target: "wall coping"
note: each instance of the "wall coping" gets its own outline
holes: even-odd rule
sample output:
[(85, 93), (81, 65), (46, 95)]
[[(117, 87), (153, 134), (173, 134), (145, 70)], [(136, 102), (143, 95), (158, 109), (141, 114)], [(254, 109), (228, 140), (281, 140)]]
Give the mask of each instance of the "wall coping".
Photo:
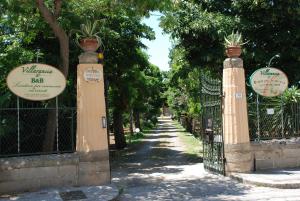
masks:
[(0, 161), (0, 171), (25, 168), (44, 167), (55, 166), (70, 165), (74, 165), (79, 163), (79, 157), (77, 153), (69, 153), (65, 154), (58, 154), (46, 155), (26, 156), (19, 157), (1, 158)]
[(275, 139), (272, 140), (260, 141), (251, 142), (251, 146), (254, 148), (300, 148), (300, 140), (297, 138), (293, 138), (289, 139), (283, 139), (279, 140)]

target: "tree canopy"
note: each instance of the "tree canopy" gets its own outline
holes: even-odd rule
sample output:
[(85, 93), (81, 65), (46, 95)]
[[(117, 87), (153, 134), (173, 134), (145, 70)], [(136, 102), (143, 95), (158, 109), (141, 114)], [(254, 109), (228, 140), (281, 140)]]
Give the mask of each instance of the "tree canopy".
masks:
[(218, 72), (222, 69), (222, 62), (224, 59), (224, 36), (230, 33), (234, 30), (238, 30), (248, 42), (243, 48), (244, 52), (243, 56), (246, 70), (248, 75), (258, 68), (266, 66), (270, 58), (279, 52), (281, 56), (273, 65), (285, 71), (288, 75), (292, 84), (300, 78), (297, 69), (299, 62), (299, 44), (300, 30), (296, 28), (300, 21), (299, 12), (300, 2), (291, 0), (283, 1), (271, 1), (267, 0), (257, 1), (200, 1), (186, 0), (179, 3), (175, 6), (173, 11), (167, 12), (163, 20), (162, 25), (166, 32), (170, 33), (176, 41), (175, 48), (184, 49), (183, 56), (192, 68), (203, 68), (207, 67)]
[[(172, 9), (164, 12), (165, 16), (162, 19), (161, 25), (165, 32), (169, 33), (173, 39), (174, 45), (170, 53), (171, 63), (171, 69), (168, 76), (168, 89), (165, 94), (168, 104), (176, 115), (185, 114), (191, 117), (199, 117), (201, 113), (200, 94), (200, 73), (210, 74), (216, 77), (221, 78), (223, 66), (223, 61), (225, 57), (224, 37), (234, 31), (238, 31), (242, 33), (244, 40), (248, 42), (242, 46), (243, 50), (242, 56), (247, 80), (257, 68), (266, 67), (270, 59), (275, 55), (279, 53), (281, 57), (273, 60), (272, 66), (281, 69), (288, 75), (290, 86), (299, 84), (300, 76), (299, 66), (300, 62), (300, 50), (299, 46), (300, 32), (300, 28), (296, 25), (300, 24), (300, 1), (286, 0), (265, 0), (255, 1), (251, 0), (241, 1), (210, 1), (182, 0), (173, 5)], [(250, 94), (253, 91), (248, 90)]]
[(5, 0), (0, 2), (0, 34), (0, 68), (1, 106), (9, 103), (8, 97), (14, 97), (8, 90), (5, 83), (6, 76), (12, 68), (22, 64), (36, 62), (37, 54), (39, 50), (39, 62), (46, 63), (57, 67), (64, 73), (68, 80), (67, 85), (67, 94), (63, 94), (64, 102), (74, 106), (76, 99), (76, 67), (80, 50), (76, 45), (73, 36), (69, 33), (74, 29), (78, 29), (79, 25), (87, 20), (101, 20), (102, 24), (99, 28), (101, 38), (104, 44), (101, 50), (104, 54), (104, 73), (108, 91), (108, 101), (111, 112), (113, 125), (117, 148), (122, 148), (126, 146), (123, 128), (127, 121), (126, 117), (132, 110), (140, 115), (136, 115), (138, 123), (143, 117), (142, 125), (149, 120), (155, 122), (155, 117), (158, 113), (161, 104), (160, 95), (161, 75), (157, 67), (150, 64), (147, 56), (144, 52), (146, 47), (141, 41), (142, 37), (151, 40), (155, 38), (155, 34), (150, 27), (142, 23), (142, 18), (149, 15), (150, 10), (161, 9), (166, 6), (166, 2), (162, 4), (154, 0), (145, 2), (98, 0), (31, 0), (27, 1), (17, 0)]

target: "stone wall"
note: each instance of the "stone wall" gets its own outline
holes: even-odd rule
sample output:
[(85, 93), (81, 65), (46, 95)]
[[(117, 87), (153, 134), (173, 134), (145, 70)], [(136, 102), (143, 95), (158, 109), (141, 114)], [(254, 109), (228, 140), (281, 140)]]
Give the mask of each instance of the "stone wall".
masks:
[(300, 165), (300, 143), (298, 142), (292, 142), (288, 140), (277, 140), (279, 141), (274, 140), (276, 141), (260, 142), (252, 142), (251, 145), (253, 154), (255, 161), (255, 166), (256, 170), (268, 169), (275, 168), (286, 168), (299, 167)]
[(81, 161), (80, 156), (75, 153), (73, 154), (51, 155), (20, 157), (0, 159), (0, 194), (6, 193), (26, 191), (32, 191), (48, 187), (75, 186), (84, 184), (99, 185), (110, 182), (110, 170), (108, 156), (94, 162), (89, 162)]
[(299, 141), (287, 140), (276, 140), (256, 142), (238, 144), (234, 145), (225, 145), (224, 147), (226, 155), (225, 154), (226, 162), (226, 174), (229, 175), (236, 172), (251, 172), (257, 170), (271, 169), (280, 168), (289, 168), (300, 167), (300, 138)]

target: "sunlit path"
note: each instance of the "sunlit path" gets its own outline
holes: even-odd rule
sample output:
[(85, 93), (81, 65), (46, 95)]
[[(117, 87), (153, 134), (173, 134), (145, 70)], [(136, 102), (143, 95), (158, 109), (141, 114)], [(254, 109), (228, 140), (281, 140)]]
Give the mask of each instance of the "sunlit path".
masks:
[(113, 175), (113, 183), (124, 190), (122, 195), (119, 199), (123, 201), (128, 200), (176, 200), (180, 201), (185, 200), (271, 200), (271, 195), (273, 200), (299, 200), (300, 194), (300, 190), (282, 190), (252, 186), (241, 184), (227, 177), (215, 175), (205, 172), (201, 160), (194, 162), (187, 161), (188, 155), (184, 153), (184, 147), (177, 134), (182, 129), (178, 129), (170, 119), (165, 118), (159, 120), (158, 128), (152, 132), (147, 134), (142, 145), (136, 150), (131, 152), (125, 157), (118, 162), (114, 161), (112, 169)]

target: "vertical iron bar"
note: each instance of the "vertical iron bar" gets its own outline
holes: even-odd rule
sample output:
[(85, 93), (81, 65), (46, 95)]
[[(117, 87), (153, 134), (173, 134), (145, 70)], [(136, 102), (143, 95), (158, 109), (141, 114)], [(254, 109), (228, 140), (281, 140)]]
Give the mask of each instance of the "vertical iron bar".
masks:
[(58, 97), (56, 97), (56, 139), (57, 137), (56, 141), (57, 139), (56, 151), (59, 152), (59, 137), (58, 122)]
[(298, 135), (300, 134), (299, 131), (300, 133), (300, 128), (299, 124), (300, 126), (299, 120), (300, 122), (300, 104), (298, 103), (296, 104), (297, 112), (294, 114), (297, 115), (296, 122), (296, 127)]
[(226, 155), (225, 157), (224, 139), (224, 135), (223, 130), (224, 132), (223, 123), (223, 107), (225, 94), (223, 94), (223, 83), (221, 83), (221, 102), (220, 106), (221, 112), (220, 110), (221, 116), (221, 124), (220, 122), (221, 128), (221, 139), (222, 151), (221, 155), (222, 159), (221, 158), (222, 162), (223, 174), (225, 177), (226, 173), (225, 165), (225, 161)]
[(282, 138), (284, 138), (284, 111), (283, 100), (283, 96), (281, 96), (281, 126)]
[(203, 77), (201, 69), (200, 72), (200, 96), (201, 110), (202, 108), (201, 121), (202, 125), (201, 126), (202, 144), (203, 156), (203, 162), (205, 166), (205, 156), (206, 158), (205, 149), (205, 127), (204, 112), (205, 112), (204, 109), (205, 109), (204, 106), (204, 102), (202, 90), (203, 88)]
[(17, 141), (19, 142), (17, 142), (18, 146), (18, 154), (20, 154), (20, 107), (19, 98), (17, 95), (17, 131), (18, 137)]
[(260, 139), (260, 119), (259, 104), (259, 96), (260, 95), (256, 94), (256, 103), (257, 109), (256, 107), (257, 111), (257, 138), (259, 142)]
[(300, 119), (300, 105), (298, 102), (296, 106), (297, 110), (297, 113), (294, 115), (297, 115), (296, 124), (297, 124), (296, 127), (298, 135), (300, 135), (300, 121), (299, 123)]
[(294, 125), (295, 135), (296, 137), (299, 133), (298, 134), (299, 130), (298, 126), (299, 118), (298, 120), (299, 116), (298, 105), (296, 102), (294, 105), (294, 110), (295, 108), (294, 113)]
[(36, 56), (36, 63), (40, 62), (39, 61), (39, 59), (40, 49), (37, 49)]
[(75, 151), (74, 146), (75, 148), (74, 143), (74, 126), (73, 128), (74, 124), (74, 118), (73, 120), (74, 116), (74, 111), (72, 107), (71, 109), (71, 151)]

